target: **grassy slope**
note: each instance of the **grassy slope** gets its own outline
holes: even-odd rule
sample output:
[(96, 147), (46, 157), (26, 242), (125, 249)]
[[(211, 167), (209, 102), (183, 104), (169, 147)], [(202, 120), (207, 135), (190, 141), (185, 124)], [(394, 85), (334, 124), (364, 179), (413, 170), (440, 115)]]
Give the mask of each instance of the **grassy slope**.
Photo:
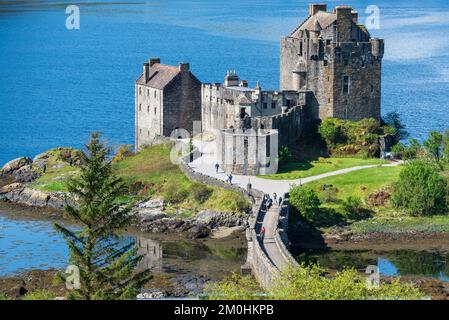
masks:
[(384, 164), (388, 162), (380, 159), (345, 158), (332, 158), (320, 158), (319, 160), (308, 162), (293, 162), (286, 165), (280, 169), (278, 173), (270, 175), (260, 176), (262, 178), (280, 180), (289, 180), (313, 176), (333, 171), (358, 166), (371, 165)]
[(63, 152), (70, 152), (74, 154), (78, 152), (74, 149), (68, 148), (62, 148), (60, 149), (54, 149), (47, 152), (48, 156), (48, 160), (46, 173), (44, 174), (38, 179), (33, 182), (32, 186), (36, 189), (48, 192), (67, 191), (65, 180), (70, 177), (76, 174), (80, 170), (74, 166), (70, 166), (68, 162), (63, 160), (61, 156)]
[[(245, 198), (236, 192), (213, 187), (209, 187), (190, 180), (181, 172), (177, 165), (173, 164), (170, 160), (170, 150), (169, 146), (163, 145), (148, 147), (135, 155), (114, 163), (113, 168), (116, 174), (123, 179), (128, 186), (138, 184), (137, 188), (145, 188), (138, 193), (141, 198), (150, 198), (154, 196), (163, 197), (167, 188), (171, 185), (175, 193), (179, 193), (180, 201), (168, 208), (168, 212), (173, 211), (182, 210), (184, 216), (188, 216), (199, 210), (206, 209), (235, 213), (240, 213), (244, 209), (250, 207)], [(65, 180), (71, 176), (75, 175), (79, 169), (71, 166), (57, 158), (57, 154), (52, 154), (47, 165), (47, 172), (32, 184), (34, 188), (49, 192), (58, 191), (66, 191)], [(209, 194), (207, 199), (201, 200), (194, 196), (194, 190), (199, 188), (206, 189)], [(130, 197), (124, 194), (124, 200)]]
[(360, 170), (340, 175), (329, 177), (307, 184), (310, 188), (311, 187), (320, 193), (322, 193), (322, 185), (332, 185), (338, 189), (336, 196), (337, 199), (342, 200), (350, 196), (355, 196), (363, 199), (367, 196), (375, 191), (386, 187), (390, 185), (398, 179), (401, 168), (399, 165), (395, 167), (378, 167)]
[[(364, 199), (370, 194), (377, 190), (387, 188), (398, 179), (401, 168), (401, 166), (395, 167), (379, 167), (361, 170), (342, 175), (330, 177), (308, 184), (322, 196), (323, 194), (322, 188), (323, 184), (332, 185), (339, 190), (336, 195), (337, 201), (323, 204), (323, 206), (333, 208), (341, 212), (341, 201), (349, 196), (355, 196)], [(356, 233), (364, 233), (379, 232), (391, 233), (410, 232), (408, 231), (429, 233), (444, 232), (449, 232), (449, 216), (417, 217), (406, 216), (395, 210), (390, 208), (382, 208), (376, 207), (376, 212), (372, 218), (355, 222), (346, 227), (348, 231)]]

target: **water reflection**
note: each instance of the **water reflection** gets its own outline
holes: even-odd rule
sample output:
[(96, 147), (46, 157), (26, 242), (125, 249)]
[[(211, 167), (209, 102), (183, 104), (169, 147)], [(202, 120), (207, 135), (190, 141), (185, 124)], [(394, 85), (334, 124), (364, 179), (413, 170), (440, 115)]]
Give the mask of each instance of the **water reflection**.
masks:
[(143, 256), (143, 259), (139, 262), (138, 267), (139, 270), (151, 269), (154, 270), (162, 270), (162, 247), (160, 242), (152, 240), (147, 238), (141, 237), (137, 237), (136, 242), (137, 250), (138, 254)]
[[(155, 235), (134, 233), (122, 236), (122, 244), (135, 242), (139, 254), (144, 255), (137, 268), (150, 270), (156, 274), (167, 274), (177, 277), (219, 279), (232, 272), (238, 272), (246, 257), (246, 245), (244, 237), (216, 240), (205, 240), (199, 241), (182, 239), (161, 235)], [(68, 252), (66, 244), (61, 235), (54, 231), (53, 225), (56, 220), (46, 220), (34, 218), (21, 212), (10, 212), (6, 215), (0, 207), (0, 277), (28, 270), (36, 269), (65, 268), (68, 262)]]
[(449, 253), (441, 251), (398, 250), (388, 251), (357, 250), (357, 251), (344, 250), (336, 251), (310, 251), (301, 253), (298, 257), (299, 261), (307, 263), (319, 263), (321, 266), (335, 270), (340, 270), (344, 267), (349, 267), (354, 268), (361, 272), (365, 270), (368, 265), (378, 265), (380, 273), (385, 276), (420, 276), (436, 278), (449, 283)]

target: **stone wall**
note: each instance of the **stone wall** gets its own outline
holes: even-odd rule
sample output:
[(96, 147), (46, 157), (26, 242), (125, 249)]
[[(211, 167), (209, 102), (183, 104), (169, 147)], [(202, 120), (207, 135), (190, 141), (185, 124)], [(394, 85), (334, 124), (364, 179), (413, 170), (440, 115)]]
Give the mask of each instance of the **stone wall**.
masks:
[(165, 137), (169, 137), (174, 129), (184, 129), (193, 134), (193, 121), (201, 121), (201, 83), (190, 71), (185, 71), (178, 74), (173, 81), (168, 84), (164, 89), (163, 98), (163, 134)]
[(275, 129), (279, 131), (278, 140), (278, 147), (287, 146), (296, 143), (301, 133), (304, 126), (305, 118), (305, 110), (303, 106), (296, 106), (291, 108), (286, 112), (281, 114), (270, 117), (256, 118), (251, 120), (253, 122), (252, 126), (255, 127), (262, 125), (266, 129)]

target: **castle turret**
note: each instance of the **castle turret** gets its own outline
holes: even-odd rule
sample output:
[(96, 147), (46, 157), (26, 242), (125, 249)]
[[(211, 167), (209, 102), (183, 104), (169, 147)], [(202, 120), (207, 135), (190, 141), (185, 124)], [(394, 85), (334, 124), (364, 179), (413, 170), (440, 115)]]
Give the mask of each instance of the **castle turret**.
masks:
[(299, 59), (298, 62), (292, 72), (293, 74), (292, 79), (293, 83), (292, 84), (293, 90), (299, 91), (299, 90), (303, 89), (306, 85), (307, 67), (306, 63), (303, 59)]
[(384, 54), (384, 40), (382, 39), (374, 38), (370, 40), (371, 46), (371, 51), (373, 56), (377, 59), (382, 59)]

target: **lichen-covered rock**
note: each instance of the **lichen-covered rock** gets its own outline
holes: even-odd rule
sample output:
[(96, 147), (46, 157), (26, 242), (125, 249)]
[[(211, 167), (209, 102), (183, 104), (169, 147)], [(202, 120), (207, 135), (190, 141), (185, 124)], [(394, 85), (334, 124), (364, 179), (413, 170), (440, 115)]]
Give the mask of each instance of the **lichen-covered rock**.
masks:
[(22, 157), (10, 161), (4, 165), (0, 171), (0, 175), (12, 175), (14, 172), (27, 165), (31, 165), (32, 164), (32, 160), (30, 158), (26, 157)]
[(47, 208), (62, 210), (66, 205), (68, 203), (72, 204), (75, 202), (72, 200), (67, 200), (67, 194), (62, 192), (57, 192), (49, 193), (39, 190), (28, 187), (26, 184), (18, 183), (13, 183), (0, 188), (0, 200), (17, 204), (28, 206), (30, 207)]

